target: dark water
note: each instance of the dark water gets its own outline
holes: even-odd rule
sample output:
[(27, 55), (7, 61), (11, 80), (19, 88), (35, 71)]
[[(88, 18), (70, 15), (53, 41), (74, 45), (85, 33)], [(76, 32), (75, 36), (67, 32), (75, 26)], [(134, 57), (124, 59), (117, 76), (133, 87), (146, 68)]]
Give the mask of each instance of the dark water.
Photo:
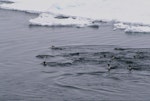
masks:
[[(29, 26), (28, 20), (37, 16), (37, 15), (14, 11), (0, 10), (0, 79), (0, 101), (87, 101), (110, 100), (139, 100), (150, 101), (150, 78), (149, 71), (150, 66), (149, 62), (150, 58), (150, 45), (149, 47), (150, 39), (150, 34), (134, 33), (125, 33), (119, 30), (115, 31), (112, 30), (113, 26), (108, 23), (102, 24), (99, 29), (89, 28), (56, 28), (33, 26)], [(108, 73), (108, 68), (107, 64), (109, 64), (113, 67)], [(130, 47), (123, 49), (114, 49), (117, 47)], [(58, 48), (50, 49), (52, 45), (58, 46)], [(131, 71), (127, 70), (129, 65), (131, 65), (132, 69)], [(41, 63), (46, 59), (46, 64), (45, 66)], [(138, 49), (142, 47), (146, 49)]]

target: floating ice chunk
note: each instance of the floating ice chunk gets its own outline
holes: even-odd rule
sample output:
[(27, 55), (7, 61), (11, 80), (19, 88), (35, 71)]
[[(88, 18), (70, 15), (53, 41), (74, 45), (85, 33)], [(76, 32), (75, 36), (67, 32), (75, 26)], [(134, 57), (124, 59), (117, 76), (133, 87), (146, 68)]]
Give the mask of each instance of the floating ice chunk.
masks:
[(139, 25), (131, 24), (117, 23), (118, 24), (114, 24), (114, 29), (120, 29), (126, 31), (124, 32), (138, 33), (150, 33), (150, 26), (146, 25)]
[(130, 26), (122, 23), (117, 23), (115, 24), (114, 25), (114, 30), (118, 29), (122, 29), (123, 30), (128, 28)]
[(92, 21), (89, 19), (82, 18), (76, 17), (78, 18), (74, 17), (70, 17), (60, 16), (62, 17), (58, 16), (55, 16), (51, 14), (43, 13), (37, 18), (33, 19), (30, 20), (31, 25), (35, 25), (48, 26), (75, 26), (82, 27), (86, 26), (91, 25)]
[(138, 33), (150, 33), (150, 26), (133, 26), (129, 27), (126, 29), (125, 28), (125, 32)]

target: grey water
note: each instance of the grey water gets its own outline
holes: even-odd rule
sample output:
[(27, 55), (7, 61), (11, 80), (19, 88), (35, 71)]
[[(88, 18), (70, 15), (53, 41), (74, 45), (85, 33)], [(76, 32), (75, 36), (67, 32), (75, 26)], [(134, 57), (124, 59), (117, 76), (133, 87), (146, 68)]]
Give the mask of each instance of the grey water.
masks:
[[(51, 27), (29, 26), (29, 19), (37, 17), (37, 14), (31, 14), (23, 12), (13, 11), (6, 10), (0, 9), (0, 101), (84, 101), (117, 100), (138, 101), (136, 100), (149, 101), (150, 99), (150, 73), (149, 69), (150, 65), (149, 63), (150, 57), (150, 39), (150, 33), (125, 33), (121, 30), (114, 31), (111, 23), (102, 23), (98, 29), (92, 28), (85, 28), (63, 27)], [(109, 71), (107, 69), (107, 64), (109, 63), (116, 68)], [(127, 68), (129, 64), (133, 66), (133, 70), (129, 71)], [(53, 45), (59, 48), (53, 49), (49, 48)], [(46, 60), (47, 64), (45, 66), (41, 63)], [(111, 56), (116, 56), (116, 59), (112, 60)], [(121, 50), (120, 47), (126, 47)], [(102, 56), (106, 53), (106, 57)], [(134, 56), (138, 56), (135, 60)]]

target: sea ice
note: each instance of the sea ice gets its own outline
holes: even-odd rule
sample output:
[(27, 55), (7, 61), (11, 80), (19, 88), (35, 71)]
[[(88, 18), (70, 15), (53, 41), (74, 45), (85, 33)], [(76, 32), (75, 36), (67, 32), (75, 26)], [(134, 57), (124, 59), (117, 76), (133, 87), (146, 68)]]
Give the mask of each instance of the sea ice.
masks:
[[(87, 24), (91, 24), (91, 20), (99, 20), (112, 21), (116, 23), (126, 23), (125, 27), (126, 26), (131, 26), (125, 29), (126, 32), (150, 32), (149, 30), (150, 22), (150, 0), (100, 0), (52, 0), (8, 0), (14, 2), (14, 3), (9, 4), (5, 3), (0, 5), (1, 8), (16, 10), (25, 11), (27, 12), (38, 13), (40, 14), (39, 17), (30, 20), (31, 24), (46, 25), (52, 26), (53, 24), (56, 25), (60, 24), (61, 25), (77, 25), (87, 26)], [(69, 16), (71, 16), (67, 19), (58, 19), (54, 17), (58, 15)], [(78, 19), (73, 19), (70, 17), (75, 17)], [(43, 16), (44, 13), (47, 16)], [(135, 24), (137, 25), (139, 26), (135, 26)], [(119, 27), (114, 27), (117, 28)]]

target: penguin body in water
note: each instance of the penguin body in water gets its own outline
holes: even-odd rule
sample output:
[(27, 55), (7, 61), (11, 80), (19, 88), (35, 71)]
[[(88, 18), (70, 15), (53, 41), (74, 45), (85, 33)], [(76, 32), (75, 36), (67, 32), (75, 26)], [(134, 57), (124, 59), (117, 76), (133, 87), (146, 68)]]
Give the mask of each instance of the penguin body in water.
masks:
[(134, 70), (133, 69), (130, 64), (127, 69), (130, 71)]
[(43, 65), (46, 66), (47, 66), (47, 65), (46, 61), (43, 61)]
[(110, 64), (107, 64), (108, 68), (107, 68), (109, 72), (112, 68)]
[(44, 59), (43, 64), (42, 62), (43, 66), (47, 66), (47, 61), (46, 63), (47, 56), (45, 56)]
[(62, 48), (54, 46), (51, 46), (51, 49), (54, 50), (64, 50)]

